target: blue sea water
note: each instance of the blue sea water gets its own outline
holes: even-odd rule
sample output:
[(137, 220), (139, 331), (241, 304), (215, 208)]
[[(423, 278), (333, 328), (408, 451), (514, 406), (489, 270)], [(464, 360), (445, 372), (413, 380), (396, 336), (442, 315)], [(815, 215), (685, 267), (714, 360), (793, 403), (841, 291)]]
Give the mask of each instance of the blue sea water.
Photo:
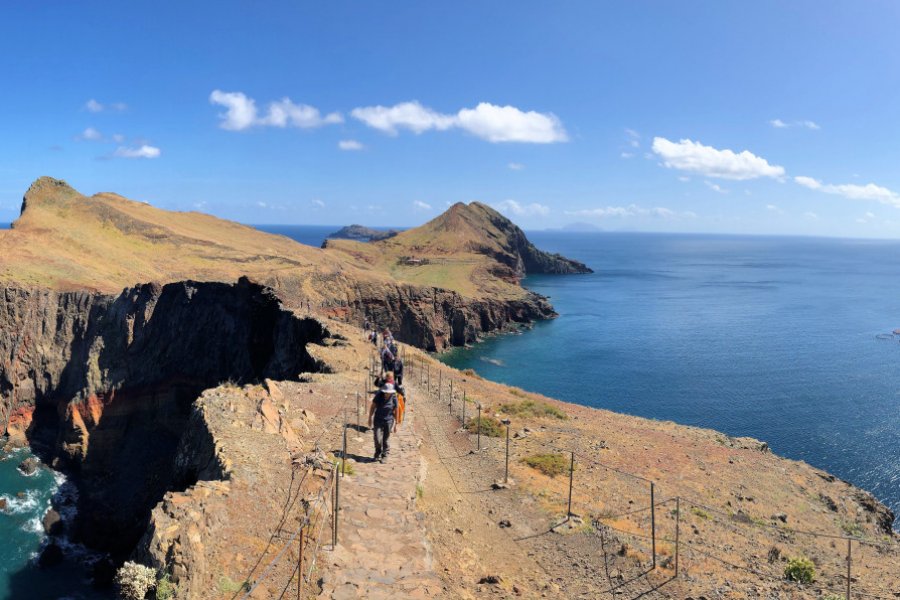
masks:
[(734, 436), (751, 436), (768, 442), (776, 454), (805, 461), (869, 490), (900, 514), (900, 336), (875, 337), (900, 327), (900, 241), (697, 235), (529, 232), (529, 237), (538, 247), (584, 261), (597, 272), (590, 276), (529, 276), (524, 285), (551, 298), (560, 318), (539, 324), (523, 335), (495, 336), (469, 349), (457, 349), (443, 358), (457, 368), (473, 368), (485, 377), (575, 403), (718, 430)]

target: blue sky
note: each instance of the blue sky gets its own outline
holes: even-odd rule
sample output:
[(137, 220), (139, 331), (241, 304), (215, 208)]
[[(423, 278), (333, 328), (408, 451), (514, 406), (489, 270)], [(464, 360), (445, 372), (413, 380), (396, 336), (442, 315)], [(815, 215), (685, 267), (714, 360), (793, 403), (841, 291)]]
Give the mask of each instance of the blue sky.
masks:
[(898, 237), (900, 229), (900, 4), (893, 2), (435, 2), (80, 2), (2, 3), (0, 19), (0, 220), (13, 221), (30, 180), (45, 174), (65, 179), (84, 193), (112, 191), (168, 209), (198, 210), (249, 223), (414, 225), (436, 215), (452, 202), (478, 200), (498, 207), (524, 227), (535, 229), (585, 221), (608, 230), (684, 231)]

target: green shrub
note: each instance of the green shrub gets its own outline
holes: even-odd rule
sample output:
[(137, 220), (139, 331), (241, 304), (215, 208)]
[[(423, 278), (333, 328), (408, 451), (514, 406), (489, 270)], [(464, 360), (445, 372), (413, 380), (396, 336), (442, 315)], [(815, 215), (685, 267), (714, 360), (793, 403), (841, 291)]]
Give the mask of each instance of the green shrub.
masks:
[(548, 476), (553, 477), (567, 473), (571, 465), (570, 458), (562, 454), (554, 453), (548, 454), (538, 454), (527, 457), (521, 460), (528, 466), (535, 469)]
[(177, 587), (172, 582), (168, 573), (166, 573), (157, 581), (156, 585), (155, 600), (173, 600), (176, 596)]
[[(505, 435), (505, 426), (495, 418), (483, 416), (480, 418), (481, 428), (481, 435), (489, 437), (501, 437)], [(469, 420), (466, 425), (466, 429), (471, 433), (477, 433), (479, 426), (479, 417), (474, 417)]]
[[(353, 461), (349, 460), (345, 460), (343, 463), (343, 475), (355, 475), (355, 470)], [(342, 462), (340, 458), (333, 458), (333, 463), (337, 468), (337, 470), (340, 474), (341, 470), (341, 464)]]
[(803, 557), (789, 558), (789, 560), (784, 572), (785, 576), (788, 580), (798, 582), (804, 584), (811, 584), (815, 579), (815, 565), (810, 559)]
[(561, 420), (567, 419), (567, 415), (560, 409), (548, 403), (527, 399), (521, 402), (502, 404), (499, 409), (502, 413), (520, 418), (535, 417), (540, 417), (553, 418)]
[(218, 584), (220, 592), (228, 593), (245, 592), (249, 591), (251, 587), (247, 581), (241, 582), (239, 583), (232, 580), (227, 576), (224, 575), (219, 578)]
[(702, 509), (698, 507), (691, 507), (691, 513), (700, 518), (704, 520), (709, 520), (711, 517), (709, 513)]

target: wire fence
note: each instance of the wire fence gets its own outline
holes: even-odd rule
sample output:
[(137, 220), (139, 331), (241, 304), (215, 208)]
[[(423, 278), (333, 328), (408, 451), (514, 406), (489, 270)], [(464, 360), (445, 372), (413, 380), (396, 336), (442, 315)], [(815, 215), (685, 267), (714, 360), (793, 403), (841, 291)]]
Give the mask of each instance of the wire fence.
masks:
[[(581, 449), (586, 441), (560, 437), (550, 444), (527, 435), (510, 437), (511, 422), (505, 419), (499, 432), (493, 414), (486, 419), (486, 407), (469, 396), (471, 379), (438, 364), (421, 353), (402, 350), (407, 381), (415, 384), (432, 405), (425, 424), (430, 428), (443, 425), (455, 431), (464, 443), (460, 450), (440, 459), (466, 474), (457, 485), (460, 493), (474, 493), (501, 486), (510, 479), (510, 468), (528, 460), (536, 469), (518, 469), (518, 473), (540, 488), (537, 495), (547, 516), (543, 531), (566, 530), (571, 547), (606, 576), (611, 594), (639, 579), (657, 583), (667, 580), (705, 581), (720, 591), (739, 582), (765, 584), (793, 597), (852, 598), (900, 598), (900, 579), (895, 570), (900, 561), (900, 545), (892, 535), (880, 540), (858, 536), (819, 533), (753, 517), (740, 509), (716, 508), (690, 497), (664, 494), (666, 484), (600, 461)], [(526, 544), (540, 536), (540, 526), (536, 535), (516, 540)], [(549, 478), (537, 476), (537, 469), (556, 475)], [(616, 556), (614, 569), (607, 561), (610, 555)], [(380, 364), (371, 363), (371, 372), (380, 371)]]

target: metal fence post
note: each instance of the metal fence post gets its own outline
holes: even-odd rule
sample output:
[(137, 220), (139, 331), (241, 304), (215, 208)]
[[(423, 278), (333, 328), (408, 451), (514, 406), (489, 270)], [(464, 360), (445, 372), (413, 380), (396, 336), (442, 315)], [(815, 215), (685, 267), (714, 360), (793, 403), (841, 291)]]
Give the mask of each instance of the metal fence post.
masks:
[(332, 547), (336, 549), (338, 538), (338, 523), (339, 501), (339, 484), (340, 478), (335, 473), (334, 481), (335, 497), (333, 507), (333, 526)]
[(480, 401), (477, 406), (478, 410), (477, 433), (477, 450), (480, 451), (481, 449), (481, 434), (482, 420), (481, 415), (482, 407)]
[(676, 498), (676, 513), (675, 536), (675, 549), (674, 562), (675, 576), (677, 579), (679, 572), (679, 544), (680, 522), (680, 496)]
[(571, 453), (570, 469), (569, 486), (568, 502), (567, 513), (567, 518), (573, 516), (572, 509), (573, 483), (574, 475), (575, 454), (573, 450)]
[(509, 456), (510, 434), (510, 421), (506, 419), (506, 445), (505, 468), (504, 483), (508, 485), (509, 465)]
[(656, 530), (655, 507), (655, 483), (651, 481), (650, 486), (651, 514), (651, 527), (652, 549), (652, 565), (655, 570), (657, 565), (656, 544)]
[(463, 393), (462, 416), (462, 424), (464, 428), (466, 424), (466, 411), (467, 399), (465, 389)]
[(430, 362), (427, 366), (427, 388), (429, 393), (431, 393), (431, 388), (430, 367)]
[(347, 434), (348, 424), (345, 417), (345, 421), (343, 429), (342, 455), (341, 460), (341, 477), (343, 477), (345, 473), (345, 462), (347, 451)]
[(357, 390), (356, 397), (356, 418), (357, 432), (360, 428), (360, 394)]
[(451, 378), (450, 382), (449, 405), (449, 413), (452, 417), (452, 415), (453, 389), (453, 381)]
[(851, 583), (852, 549), (852, 539), (848, 538), (847, 541), (847, 578), (846, 599), (850, 600), (851, 596)]
[(439, 375), (438, 396), (438, 400), (439, 404), (440, 404), (442, 397), (442, 371), (439, 371)]
[(304, 532), (305, 524), (303, 524), (300, 529), (298, 558), (297, 569), (298, 573), (297, 592), (297, 600), (301, 599), (303, 579), (303, 571), (302, 567), (304, 546)]

